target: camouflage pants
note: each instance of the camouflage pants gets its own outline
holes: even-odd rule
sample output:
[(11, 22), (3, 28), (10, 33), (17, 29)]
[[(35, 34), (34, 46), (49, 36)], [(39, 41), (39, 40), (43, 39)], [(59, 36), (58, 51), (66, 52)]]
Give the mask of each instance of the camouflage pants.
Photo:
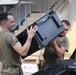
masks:
[(20, 66), (4, 66), (3, 64), (2, 71), (2, 75), (23, 75), (23, 74), (22, 70)]

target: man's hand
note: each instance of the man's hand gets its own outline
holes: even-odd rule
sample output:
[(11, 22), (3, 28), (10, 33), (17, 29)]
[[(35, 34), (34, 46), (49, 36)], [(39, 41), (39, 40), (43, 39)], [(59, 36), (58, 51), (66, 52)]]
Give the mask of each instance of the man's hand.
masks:
[(33, 38), (35, 34), (38, 29), (39, 28), (35, 25), (33, 28), (32, 25), (30, 29), (27, 28), (27, 30), (28, 38), (32, 39)]
[(51, 44), (52, 42), (52, 45), (54, 45), (56, 44), (56, 40), (54, 40), (56, 39), (52, 40)]

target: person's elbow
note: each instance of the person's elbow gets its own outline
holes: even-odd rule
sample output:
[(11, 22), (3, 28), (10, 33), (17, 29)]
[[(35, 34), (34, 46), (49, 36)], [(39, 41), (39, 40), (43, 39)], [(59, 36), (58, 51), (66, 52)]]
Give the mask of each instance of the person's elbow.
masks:
[(60, 58), (61, 57), (65, 54), (63, 53), (59, 53), (57, 56)]
[(24, 57), (25, 56), (27, 55), (27, 52), (20, 52), (19, 54)]
[(58, 53), (58, 57), (62, 57), (66, 51), (66, 49), (62, 46)]
[(64, 55), (65, 51), (66, 50), (64, 50), (60, 51), (57, 55), (58, 57), (62, 57)]
[(26, 56), (28, 51), (28, 47), (27, 46), (25, 50), (25, 47), (21, 47), (23, 46), (18, 42), (16, 42), (14, 46), (13, 47), (13, 48), (16, 52), (20, 54), (20, 56)]

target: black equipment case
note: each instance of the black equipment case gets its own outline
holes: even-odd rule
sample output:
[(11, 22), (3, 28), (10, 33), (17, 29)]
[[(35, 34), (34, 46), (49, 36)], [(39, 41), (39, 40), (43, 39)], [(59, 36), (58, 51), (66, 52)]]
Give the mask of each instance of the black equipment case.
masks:
[[(45, 15), (32, 24), (28, 26), (29, 29), (31, 25), (32, 26), (37, 25), (38, 27), (38, 32), (37, 30), (36, 34), (33, 39), (31, 45), (30, 49), (27, 55), (27, 56), (33, 53), (38, 50), (42, 49), (44, 47), (51, 41), (56, 37), (62, 32), (64, 31), (64, 28), (56, 13), (52, 11), (51, 11)], [(25, 42), (26, 42), (27, 36), (27, 30), (26, 29), (24, 30), (19, 34), (17, 36), (18, 39), (23, 46)]]
[(65, 60), (52, 66), (48, 65), (50, 66), (47, 66), (43, 69), (31, 75), (76, 75), (76, 60), (72, 59), (68, 59), (66, 60)]

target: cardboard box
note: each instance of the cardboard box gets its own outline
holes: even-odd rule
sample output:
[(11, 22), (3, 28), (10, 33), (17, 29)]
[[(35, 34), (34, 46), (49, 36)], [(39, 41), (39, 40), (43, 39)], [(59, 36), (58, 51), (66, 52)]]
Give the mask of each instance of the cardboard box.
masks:
[(26, 73), (31, 74), (36, 72), (40, 70), (38, 70), (38, 65), (36, 64), (25, 63), (24, 62), (21, 66), (24, 73)]
[(21, 66), (24, 73), (24, 75), (30, 75), (38, 71), (39, 71), (39, 66), (38, 68), (39, 61), (39, 57), (37, 56), (30, 55), (32, 56), (29, 56), (24, 59), (22, 59), (22, 65)]

